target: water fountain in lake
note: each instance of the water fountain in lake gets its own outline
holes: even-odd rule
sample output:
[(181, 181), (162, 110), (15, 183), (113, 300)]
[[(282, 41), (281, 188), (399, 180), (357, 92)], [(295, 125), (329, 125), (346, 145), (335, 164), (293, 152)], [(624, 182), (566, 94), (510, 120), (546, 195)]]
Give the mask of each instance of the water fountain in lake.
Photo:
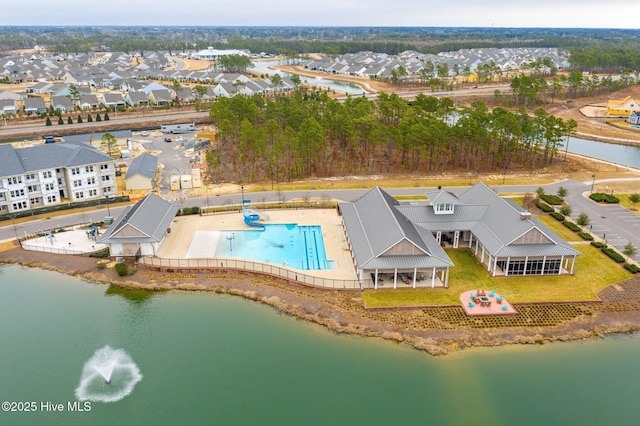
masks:
[(79, 385), (75, 392), (76, 397), (82, 401), (115, 402), (130, 394), (137, 383), (142, 380), (142, 376), (137, 365), (123, 349), (114, 349), (107, 345), (96, 351), (92, 357), (84, 364)]

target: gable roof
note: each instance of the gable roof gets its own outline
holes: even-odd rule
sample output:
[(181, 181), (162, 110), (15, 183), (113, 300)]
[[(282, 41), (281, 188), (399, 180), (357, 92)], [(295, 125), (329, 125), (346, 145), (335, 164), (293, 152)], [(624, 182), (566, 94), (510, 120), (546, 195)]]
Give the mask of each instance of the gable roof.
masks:
[[(340, 206), (353, 250), (360, 267), (373, 268), (401, 267), (409, 267), (401, 265), (417, 265), (421, 267), (452, 266), (451, 262), (432, 236), (426, 231), (420, 231), (396, 208), (400, 203), (379, 187), (375, 187), (353, 203), (341, 203)], [(413, 244), (423, 255), (381, 256), (387, 251), (402, 241), (406, 241)]]
[[(142, 200), (132, 206), (127, 206), (121, 214), (107, 230), (103, 236), (97, 242), (105, 244), (122, 243), (153, 243), (161, 241), (174, 218), (180, 206), (170, 204), (154, 194), (150, 193)], [(120, 232), (128, 228), (136, 229), (138, 236), (122, 235), (127, 232)]]
[(158, 157), (145, 153), (133, 159), (128, 169), (125, 181), (126, 180), (136, 175), (141, 175), (146, 177), (150, 179), (153, 179), (156, 173), (158, 165)]
[(6, 176), (34, 171), (63, 167), (72, 167), (109, 162), (114, 162), (113, 158), (86, 144), (62, 143), (46, 144), (23, 148), (16, 149), (10, 145), (0, 145), (0, 156), (3, 160), (3, 164), (0, 170), (1, 175)]

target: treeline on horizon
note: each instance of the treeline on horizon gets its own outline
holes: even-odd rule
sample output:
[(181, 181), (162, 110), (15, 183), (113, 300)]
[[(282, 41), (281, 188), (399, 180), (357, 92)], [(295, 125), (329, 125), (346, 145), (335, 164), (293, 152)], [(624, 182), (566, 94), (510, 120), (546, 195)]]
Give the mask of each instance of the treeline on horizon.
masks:
[(210, 107), (210, 121), (217, 126), (216, 148), (206, 154), (210, 182), (288, 181), (312, 177), (326, 177), (353, 174), (436, 173), (465, 172), (469, 173), (506, 172), (514, 170), (533, 170), (551, 164), (557, 156), (559, 147), (565, 137), (570, 136), (577, 126), (574, 120), (564, 121), (538, 108), (530, 115), (524, 107), (514, 112), (500, 107), (489, 110), (484, 101), (476, 101), (469, 106), (456, 108), (452, 100), (419, 94), (413, 102), (405, 101), (395, 94), (380, 93), (373, 101), (363, 97), (349, 97), (343, 102), (329, 97), (325, 92), (298, 90), (292, 95), (269, 97), (264, 96), (219, 98)]
[(166, 51), (177, 53), (187, 50), (204, 49), (208, 47), (246, 49), (256, 53), (263, 52), (297, 56), (309, 53), (322, 53), (330, 55), (340, 55), (368, 51), (391, 54), (397, 54), (406, 50), (414, 50), (426, 54), (474, 48), (541, 47), (555, 47), (569, 50), (572, 69), (596, 72), (618, 72), (622, 69), (640, 70), (640, 35), (637, 31), (616, 29), (493, 28), (335, 27), (318, 28), (312, 27), (0, 27), (0, 51), (31, 48), (35, 45), (47, 46), (53, 53), (81, 53), (93, 51), (120, 51), (130, 53), (154, 51)]

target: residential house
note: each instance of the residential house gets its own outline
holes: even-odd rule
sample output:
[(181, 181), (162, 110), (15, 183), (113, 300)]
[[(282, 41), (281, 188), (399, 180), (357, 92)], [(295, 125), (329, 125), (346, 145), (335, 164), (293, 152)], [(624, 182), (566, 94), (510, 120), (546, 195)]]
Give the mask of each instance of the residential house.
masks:
[(57, 111), (62, 111), (69, 112), (74, 111), (74, 107), (72, 102), (70, 98), (65, 96), (52, 96), (51, 101), (51, 108)]
[(129, 91), (125, 96), (125, 101), (128, 105), (133, 106), (149, 106), (149, 101), (146, 94), (143, 92), (135, 92)]
[(12, 99), (0, 99), (0, 115), (9, 115), (16, 114), (17, 112), (17, 107), (16, 102)]
[(126, 103), (122, 96), (122, 94), (118, 93), (104, 93), (102, 99), (102, 103), (105, 107), (110, 108), (108, 107), (117, 108), (126, 108)]
[(628, 96), (622, 100), (609, 100), (607, 107), (607, 114), (615, 116), (626, 116), (628, 117), (630, 113), (635, 112), (640, 112), (640, 106), (637, 101)]
[(25, 99), (24, 104), (24, 109), (25, 113), (30, 115), (33, 114), (41, 114), (46, 113), (47, 109), (45, 102), (43, 98), (38, 96), (32, 96), (34, 97), (29, 97)]
[(148, 93), (148, 97), (149, 103), (158, 106), (163, 106), (171, 103), (173, 99), (169, 90), (153, 90)]
[(98, 108), (100, 104), (98, 100), (96, 95), (91, 94), (89, 95), (82, 95), (78, 101), (78, 105), (81, 110), (93, 110)]

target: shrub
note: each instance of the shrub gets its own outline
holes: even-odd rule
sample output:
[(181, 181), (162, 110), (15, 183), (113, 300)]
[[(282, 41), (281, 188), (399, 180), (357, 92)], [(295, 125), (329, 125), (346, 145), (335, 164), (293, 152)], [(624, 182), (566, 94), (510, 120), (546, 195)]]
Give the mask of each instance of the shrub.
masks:
[(563, 204), (564, 200), (563, 198), (556, 195), (548, 194), (543, 194), (538, 196), (548, 204), (553, 205), (558, 205)]
[(564, 215), (558, 212), (552, 212), (549, 214), (557, 220), (560, 221), (564, 221), (565, 217)]
[(612, 259), (618, 263), (621, 263), (625, 261), (624, 257), (611, 248), (604, 247), (600, 250)]
[(574, 223), (573, 222), (565, 221), (563, 223), (566, 227), (575, 232), (579, 232), (581, 228)]
[(115, 269), (118, 275), (122, 277), (128, 275), (128, 268), (126, 264), (121, 262), (115, 264)]
[(593, 241), (593, 237), (590, 233), (586, 232), (580, 232), (579, 235), (583, 240), (589, 241)]
[(619, 203), (619, 199), (613, 195), (612, 194), (600, 193), (592, 193), (590, 196), (591, 199), (597, 202), (606, 203)]
[(630, 264), (626, 263), (624, 265), (625, 269), (626, 269), (635, 274), (640, 272), (640, 267), (634, 264)]
[(601, 242), (596, 241), (592, 241), (591, 244), (593, 246), (597, 248), (601, 248), (605, 247), (605, 244)]
[(554, 211), (552, 207), (547, 204), (542, 202), (538, 202), (536, 205), (539, 209), (546, 213), (550, 213), (550, 212)]
[(105, 258), (109, 257), (109, 248), (105, 248), (105, 249), (92, 253), (88, 256), (95, 258)]
[(100, 269), (101, 270), (106, 268), (106, 263), (102, 262), (98, 262), (97, 265), (97, 269)]

